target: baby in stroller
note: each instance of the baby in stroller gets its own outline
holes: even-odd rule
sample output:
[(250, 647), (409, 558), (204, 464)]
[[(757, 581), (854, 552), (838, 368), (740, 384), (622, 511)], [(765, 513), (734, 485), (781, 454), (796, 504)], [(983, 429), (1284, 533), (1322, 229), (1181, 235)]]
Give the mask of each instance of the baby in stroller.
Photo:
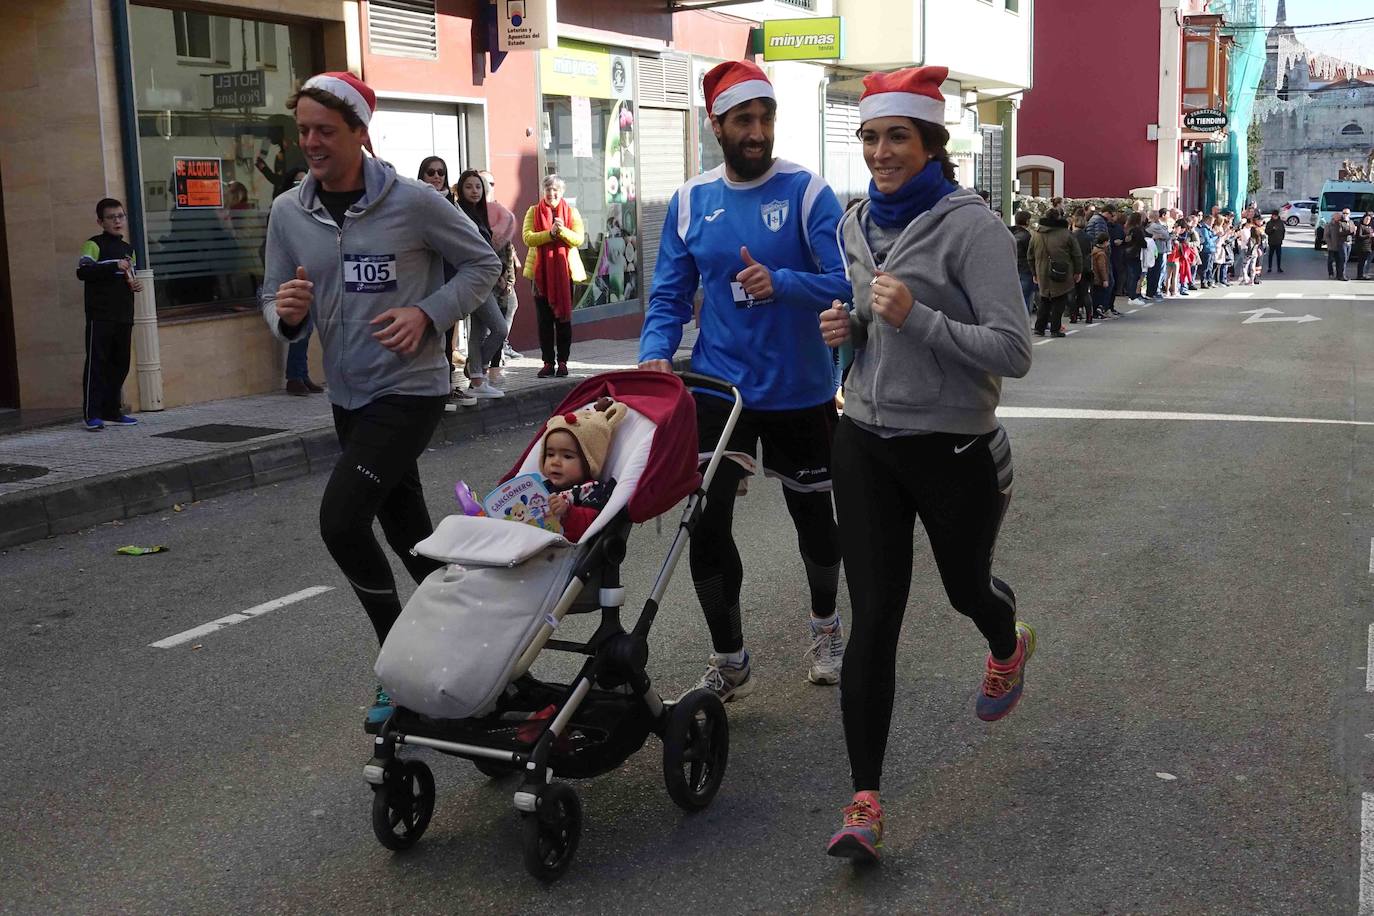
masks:
[(615, 429), (626, 416), (626, 406), (603, 396), (591, 407), (576, 412), (555, 416), (548, 421), (542, 449), (541, 472), (550, 485), (549, 513), (560, 519), (564, 536), (576, 544), (609, 501), (616, 485), (615, 479), (599, 480)]
[[(589, 378), (570, 392), (504, 480), (539, 471), (550, 482), (565, 533), (493, 517), (451, 514), (414, 550), (446, 564), (419, 585), (382, 647), (374, 670), (396, 702), (395, 714), (380, 726), (364, 776), (373, 789), (372, 826), (379, 842), (393, 850), (409, 849), (425, 831), (434, 810), (434, 776), (423, 761), (397, 753), (404, 746), (418, 746), (472, 761), (487, 776), (520, 775), (513, 802), (521, 817), (525, 868), (544, 881), (561, 876), (575, 854), (581, 829), (582, 806), (571, 786), (553, 777), (587, 778), (611, 772), (638, 751), (651, 733), (663, 742), (663, 776), (671, 799), (688, 812), (709, 806), (722, 780), (728, 757), (728, 725), (723, 706), (710, 690), (694, 689), (675, 701), (661, 698), (647, 675), (649, 631), (667, 592), (669, 581), (700, 517), (703, 500), (743, 406), (737, 388), (703, 376), (629, 370)], [(681, 522), (635, 623), (621, 622), (628, 592), (620, 578), (633, 525), (655, 518), (682, 504)], [(695, 402), (685, 383), (729, 396), (735, 404), (703, 474), (699, 471)], [(546, 650), (585, 659), (569, 682), (548, 682), (530, 673), (534, 660)], [(599, 613), (599, 625), (586, 641), (554, 637), (565, 616)]]

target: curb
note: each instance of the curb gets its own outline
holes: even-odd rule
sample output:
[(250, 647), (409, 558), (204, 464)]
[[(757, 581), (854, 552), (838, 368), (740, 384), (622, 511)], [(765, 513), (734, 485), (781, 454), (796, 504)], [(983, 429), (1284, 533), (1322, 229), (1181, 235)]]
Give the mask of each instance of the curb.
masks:
[[(0, 549), (171, 508), (175, 504), (201, 500), (321, 472), (332, 467), (340, 452), (333, 426), (296, 433), (281, 434), (236, 448), (230, 448), (189, 459), (88, 478), (0, 497)], [(430, 447), (460, 445), (478, 435), (494, 434), (546, 419), (562, 399), (585, 378), (555, 380), (454, 412), (445, 412), (430, 442)], [(689, 361), (683, 357), (674, 363), (684, 368)]]

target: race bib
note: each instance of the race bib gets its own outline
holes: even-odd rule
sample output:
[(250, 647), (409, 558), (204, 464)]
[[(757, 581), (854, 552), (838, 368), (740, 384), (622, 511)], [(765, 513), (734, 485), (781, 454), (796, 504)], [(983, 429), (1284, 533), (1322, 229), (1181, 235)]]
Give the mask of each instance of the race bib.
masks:
[(357, 293), (379, 293), (396, 291), (398, 286), (398, 269), (395, 255), (344, 254), (344, 286), (346, 292)]
[(767, 304), (773, 300), (767, 299), (761, 300), (752, 298), (745, 290), (741, 283), (733, 281), (730, 285), (735, 306), (740, 309), (748, 309)]

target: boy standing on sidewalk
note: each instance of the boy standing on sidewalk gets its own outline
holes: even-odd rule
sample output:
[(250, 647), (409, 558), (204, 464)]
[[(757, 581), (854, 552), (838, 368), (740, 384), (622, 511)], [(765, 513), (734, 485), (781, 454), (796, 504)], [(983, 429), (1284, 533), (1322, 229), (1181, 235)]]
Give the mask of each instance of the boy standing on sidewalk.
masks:
[(102, 431), (105, 425), (132, 426), (139, 421), (122, 413), (122, 385), (129, 371), (133, 320), (133, 296), (143, 288), (135, 276), (136, 259), (134, 249), (125, 239), (127, 216), (123, 203), (111, 198), (104, 198), (96, 205), (96, 215), (103, 232), (84, 242), (76, 275), (85, 283), (85, 343), (86, 357), (83, 369), (83, 413), (85, 428), (91, 431)]

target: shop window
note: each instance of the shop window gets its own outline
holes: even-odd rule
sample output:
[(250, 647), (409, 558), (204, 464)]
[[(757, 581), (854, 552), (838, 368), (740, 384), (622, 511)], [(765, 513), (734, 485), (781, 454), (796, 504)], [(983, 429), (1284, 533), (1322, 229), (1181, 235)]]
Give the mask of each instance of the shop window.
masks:
[(1020, 185), (1021, 193), (1026, 196), (1038, 198), (1048, 198), (1056, 195), (1053, 184), (1054, 176), (1052, 169), (1036, 167), (1018, 169), (1017, 175)]
[(1273, 180), (1272, 185), (1274, 190), (1281, 191), (1286, 189), (1286, 170), (1276, 168), (1273, 172)]
[(1342, 127), (1341, 134), (1344, 136), (1349, 136), (1362, 135), (1364, 132), (1362, 128), (1356, 123), (1353, 122)]
[(225, 63), (229, 61), (229, 46), (228, 22), (223, 18), (201, 13), (172, 11), (174, 37), (177, 56), (187, 61)]
[(255, 23), (254, 35), (257, 51), (256, 55), (259, 65), (265, 69), (277, 69), (277, 48), (276, 39), (277, 25), (269, 23)]
[[(157, 306), (161, 314), (255, 309), (262, 276), (267, 217), (275, 195), (292, 187), (305, 170), (294, 121), (285, 103), (294, 90), (320, 67), (318, 31), (307, 27), (130, 5), (129, 12), (145, 218), (143, 230), (154, 275)], [(247, 73), (218, 85), (215, 73), (185, 64), (192, 57), (248, 62)]]
[(575, 309), (609, 305), (640, 299), (637, 212), (637, 109), (632, 99), (634, 58), (589, 45), (562, 40), (558, 48), (540, 52), (540, 71), (542, 92), (541, 142), (544, 174), (558, 174), (566, 184), (565, 197), (582, 215), (587, 235), (579, 253), (590, 281), (575, 291)]

